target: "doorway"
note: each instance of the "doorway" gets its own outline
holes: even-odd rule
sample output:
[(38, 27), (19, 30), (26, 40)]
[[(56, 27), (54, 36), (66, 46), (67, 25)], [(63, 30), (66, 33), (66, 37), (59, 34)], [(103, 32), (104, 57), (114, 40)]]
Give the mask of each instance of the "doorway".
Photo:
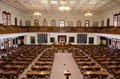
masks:
[(65, 45), (67, 38), (67, 36), (65, 35), (58, 35), (58, 43), (61, 43), (59, 44), (64, 43)]
[(107, 21), (107, 25), (109, 28), (110, 24), (110, 19), (108, 17)]
[(14, 21), (15, 19), (15, 26), (17, 26), (17, 18), (15, 16)]

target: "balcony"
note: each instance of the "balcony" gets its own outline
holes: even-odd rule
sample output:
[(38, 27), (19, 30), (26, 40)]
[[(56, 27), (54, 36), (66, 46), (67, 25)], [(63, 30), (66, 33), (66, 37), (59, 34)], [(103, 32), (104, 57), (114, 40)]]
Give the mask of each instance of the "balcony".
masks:
[(15, 26), (13, 25), (9, 26), (5, 26), (1, 24), (0, 25), (0, 34), (4, 34), (17, 33), (33, 32), (51, 32), (56, 33), (54, 32), (63, 33), (78, 33), (76, 32), (81, 33), (79, 32), (88, 33), (99, 33), (114, 34), (120, 34), (120, 27), (112, 27), (114, 26), (106, 27), (70, 27), (64, 26), (66, 27), (51, 26)]

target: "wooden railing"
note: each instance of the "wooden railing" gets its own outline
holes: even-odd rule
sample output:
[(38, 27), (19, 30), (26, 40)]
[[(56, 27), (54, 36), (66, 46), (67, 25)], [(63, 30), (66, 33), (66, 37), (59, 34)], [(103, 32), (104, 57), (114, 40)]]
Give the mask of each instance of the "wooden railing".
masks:
[(0, 25), (0, 34), (16, 33), (31, 32), (52, 32), (67, 33), (79, 32), (92, 33), (101, 33), (116, 34), (120, 34), (120, 27), (112, 27), (114, 26), (106, 27), (65, 27), (51, 26), (15, 26), (13, 25), (9, 26), (5, 26), (1, 24)]

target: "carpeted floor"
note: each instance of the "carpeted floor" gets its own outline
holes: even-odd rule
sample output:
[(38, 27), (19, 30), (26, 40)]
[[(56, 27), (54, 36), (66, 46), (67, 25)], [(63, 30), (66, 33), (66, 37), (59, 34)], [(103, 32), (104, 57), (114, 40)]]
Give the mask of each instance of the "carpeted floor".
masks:
[[(83, 77), (81, 73), (80, 72), (80, 71), (77, 66), (73, 58), (71, 53), (61, 53), (61, 51), (57, 51), (59, 52), (55, 54), (55, 57), (52, 70), (51, 73), (50, 79), (66, 79), (65, 74), (64, 76), (64, 71), (67, 70), (69, 70), (71, 73), (71, 77), (70, 75), (69, 79), (83, 79)], [(66, 50), (65, 52), (67, 52)]]

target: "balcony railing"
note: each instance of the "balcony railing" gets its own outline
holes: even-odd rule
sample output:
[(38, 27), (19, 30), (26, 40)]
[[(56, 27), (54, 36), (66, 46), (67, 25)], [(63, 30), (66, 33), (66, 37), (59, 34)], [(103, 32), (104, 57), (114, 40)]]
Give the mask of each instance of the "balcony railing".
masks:
[(76, 32), (74, 33), (78, 32), (93, 33), (101, 33), (116, 34), (120, 34), (120, 27), (112, 27), (114, 26), (106, 27), (65, 27), (51, 26), (12, 26), (14, 25), (9, 26), (5, 26), (1, 24), (0, 27), (0, 34), (16, 33), (31, 32), (52, 32), (67, 33), (71, 33)]

